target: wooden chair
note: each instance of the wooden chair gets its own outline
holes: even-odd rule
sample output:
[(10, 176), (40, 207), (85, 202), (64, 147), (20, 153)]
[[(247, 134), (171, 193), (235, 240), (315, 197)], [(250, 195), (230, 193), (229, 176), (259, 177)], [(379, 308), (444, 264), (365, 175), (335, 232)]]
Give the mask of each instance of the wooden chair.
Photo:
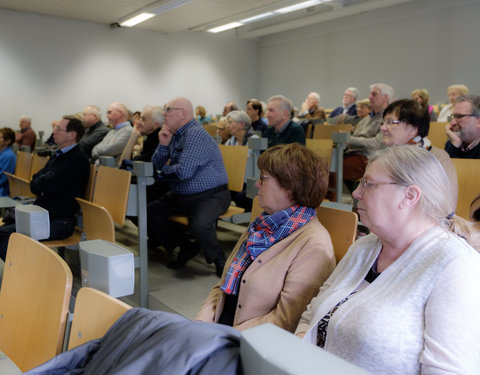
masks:
[(480, 193), (480, 179), (475, 175), (480, 169), (480, 159), (469, 159), (451, 158), (456, 170), (458, 181), (458, 198), (456, 212), (457, 215), (465, 219), (469, 220), (470, 214), (470, 206), (472, 201)]
[(10, 236), (0, 296), (0, 349), (24, 372), (52, 358), (61, 352), (62, 348), (70, 298), (72, 286), (72, 274), (67, 264), (56, 254), (47, 247), (23, 234), (14, 233)]
[(251, 213), (250, 222), (251, 222), (259, 216), (263, 211), (263, 210), (260, 206), (258, 200), (258, 196), (255, 196), (253, 199)]
[(216, 126), (211, 124), (206, 124), (208, 125), (203, 125), (203, 126), (212, 137), (215, 137), (217, 134), (217, 130)]
[(83, 198), (88, 201), (92, 201), (94, 188), (95, 184), (97, 170), (97, 166), (94, 164), (90, 164), (90, 172), (89, 177)]
[(331, 139), (331, 134), (334, 133), (342, 131), (347, 132), (351, 132), (353, 129), (353, 125), (349, 124), (339, 124), (335, 125), (316, 125), (314, 128), (313, 138), (316, 139)]
[(35, 197), (35, 195), (31, 192), (30, 187), (30, 181), (24, 178), (21, 178), (15, 175), (11, 174), (7, 172), (4, 172), (9, 182), (10, 196), (13, 197)]
[(445, 122), (431, 122), (430, 125), (429, 132), (427, 137), (431, 142), (432, 146), (434, 146), (443, 150), (448, 139), (445, 128), (445, 126), (449, 123)]
[(128, 200), (131, 177), (131, 173), (127, 171), (100, 165), (98, 166), (94, 189), (92, 202), (98, 205), (105, 207), (111, 215), (115, 223), (122, 225), (125, 223), (125, 218)]
[(17, 159), (15, 171), (15, 176), (16, 176), (23, 179), (28, 180), (30, 179), (30, 174), (32, 162), (32, 154), (27, 152), (21, 151), (20, 150), (17, 154)]
[[(248, 146), (226, 146), (221, 144), (217, 145), (220, 149), (228, 177), (228, 189), (232, 191), (239, 192), (243, 190), (248, 152)], [(230, 206), (227, 211), (218, 218), (227, 218), (237, 214), (241, 214), (245, 211), (243, 208), (231, 205)], [(181, 215), (175, 215), (169, 218), (171, 220), (184, 225), (188, 225), (188, 217)]]
[(337, 263), (341, 260), (355, 239), (357, 230), (358, 218), (356, 214), (350, 211), (343, 210), (321, 206), (316, 209), (318, 219), (330, 234), (334, 248)]
[(107, 331), (131, 306), (101, 291), (92, 288), (84, 287), (79, 290), (76, 300), (68, 347), (69, 350), (74, 348), (88, 341), (102, 337)]
[(31, 166), (30, 170), (29, 179), (31, 181), (34, 174), (41, 170), (43, 168), (44, 168), (49, 159), (49, 156), (40, 156), (37, 154), (33, 154), (31, 162)]
[(108, 241), (115, 242), (115, 228), (113, 219), (107, 209), (92, 202), (80, 198), (76, 198), (81, 208), (83, 219), (83, 230), (87, 240), (99, 239)]
[(333, 147), (333, 139), (306, 139), (306, 147), (325, 159), (328, 166), (328, 170), (330, 170), (331, 159)]

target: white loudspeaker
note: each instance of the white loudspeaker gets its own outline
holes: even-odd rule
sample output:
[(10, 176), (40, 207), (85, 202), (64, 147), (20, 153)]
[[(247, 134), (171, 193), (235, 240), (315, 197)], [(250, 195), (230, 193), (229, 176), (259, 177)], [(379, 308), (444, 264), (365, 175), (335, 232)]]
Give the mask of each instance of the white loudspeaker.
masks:
[(16, 232), (24, 234), (36, 240), (46, 239), (50, 236), (49, 215), (48, 210), (36, 205), (19, 205), (15, 207), (15, 212)]

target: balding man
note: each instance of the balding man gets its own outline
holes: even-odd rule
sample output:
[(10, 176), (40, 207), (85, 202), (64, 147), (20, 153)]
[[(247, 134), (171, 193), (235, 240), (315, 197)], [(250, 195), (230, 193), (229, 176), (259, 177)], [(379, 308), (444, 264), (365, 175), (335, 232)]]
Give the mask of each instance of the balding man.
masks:
[(237, 104), (233, 102), (227, 102), (224, 107), (223, 112), (223, 116), (225, 116), (232, 111), (237, 110), (239, 110), (239, 108)]
[(97, 159), (101, 156), (113, 156), (117, 164), (120, 160), (121, 154), (127, 143), (133, 128), (128, 120), (128, 109), (122, 103), (114, 102), (107, 108), (107, 117), (110, 123), (113, 128), (106, 134), (102, 141), (93, 147), (91, 155), (93, 159)]
[(268, 139), (268, 147), (272, 147), (278, 144), (299, 143), (305, 145), (305, 133), (301, 126), (295, 122), (291, 120), (292, 103), (289, 99), (282, 95), (276, 95), (269, 98), (267, 105), (267, 112), (266, 117), (269, 125), (263, 136)]
[(298, 118), (306, 120), (304, 122), (308, 123), (312, 120), (322, 119), (325, 120), (325, 112), (319, 105), (320, 99), (321, 99), (320, 95), (316, 92), (310, 92), (302, 104), (300, 112), (298, 115)]
[(357, 116), (356, 106), (356, 102), (359, 94), (359, 90), (354, 87), (350, 87), (345, 90), (342, 101), (342, 106), (337, 107), (330, 113), (329, 117), (331, 118), (342, 115)]
[(24, 146), (29, 146), (31, 151), (33, 151), (35, 144), (36, 138), (36, 134), (31, 127), (31, 123), (32, 121), (30, 117), (25, 115), (22, 115), (19, 120), (19, 125), (20, 131), (16, 132), (15, 143), (19, 145), (19, 147)]
[[(230, 194), (228, 190), (228, 179), (220, 150), (211, 136), (195, 121), (192, 103), (187, 98), (174, 98), (164, 105), (164, 123), (159, 133), (159, 144), (152, 158), (152, 162), (160, 180), (169, 181), (171, 190), (156, 201), (149, 204), (147, 210), (148, 233), (150, 242), (156, 245), (162, 245), (170, 252), (179, 244), (180, 252), (176, 261), (168, 264), (169, 268), (176, 269), (181, 268), (203, 248), (207, 263), (215, 263), (216, 273), (220, 278), (225, 262), (225, 257), (216, 237), (216, 219), (227, 210), (230, 203)], [(176, 214), (187, 215), (189, 220), (189, 232), (199, 243), (193, 243), (172, 226), (167, 218)]]
[(82, 152), (83, 152), (90, 158), (94, 146), (101, 142), (109, 130), (103, 123), (101, 119), (101, 112), (99, 107), (94, 105), (89, 105), (84, 108), (82, 115), (82, 119), (85, 129), (85, 133), (79, 143), (79, 146)]

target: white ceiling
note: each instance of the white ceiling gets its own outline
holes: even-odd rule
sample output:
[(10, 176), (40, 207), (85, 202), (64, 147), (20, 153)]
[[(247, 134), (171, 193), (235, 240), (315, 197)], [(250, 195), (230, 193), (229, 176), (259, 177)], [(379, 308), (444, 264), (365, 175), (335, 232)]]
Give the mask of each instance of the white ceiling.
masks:
[[(186, 4), (154, 17), (134, 27), (135, 28), (159, 32), (167, 34), (182, 32), (204, 32), (208, 28), (248, 17), (294, 3), (302, 2), (302, 0), (194, 0)], [(152, 4), (153, 0), (0, 0), (0, 8), (22, 11), (70, 19), (111, 25), (142, 8)], [(385, 7), (412, 0), (335, 0), (285, 15), (252, 24), (239, 28), (238, 36), (242, 38), (254, 38), (329, 20)]]

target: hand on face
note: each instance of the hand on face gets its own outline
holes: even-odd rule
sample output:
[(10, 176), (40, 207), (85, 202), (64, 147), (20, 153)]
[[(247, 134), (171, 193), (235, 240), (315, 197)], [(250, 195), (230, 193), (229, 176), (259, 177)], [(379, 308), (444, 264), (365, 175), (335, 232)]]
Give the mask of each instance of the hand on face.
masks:
[(167, 146), (169, 145), (174, 134), (170, 129), (169, 127), (164, 124), (161, 129), (158, 136), (159, 136), (159, 143), (163, 146)]

